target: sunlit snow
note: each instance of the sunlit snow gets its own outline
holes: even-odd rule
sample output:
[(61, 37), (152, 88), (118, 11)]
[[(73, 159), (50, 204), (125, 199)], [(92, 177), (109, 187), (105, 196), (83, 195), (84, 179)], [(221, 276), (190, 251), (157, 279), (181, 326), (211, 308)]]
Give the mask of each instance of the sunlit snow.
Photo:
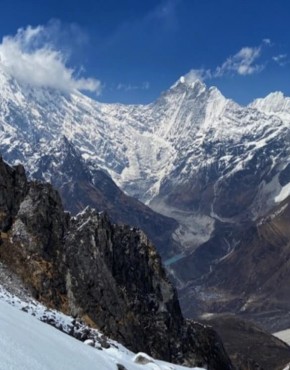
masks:
[[(39, 321), (44, 315), (50, 315), (61, 324), (64, 329), (66, 325), (70, 324), (73, 319), (70, 317), (56, 311), (48, 311), (46, 307), (33, 300), (26, 302), (8, 292), (0, 286), (0, 370), (87, 370), (91, 369), (104, 370), (117, 370), (117, 364), (121, 364), (128, 370), (184, 370), (189, 369), (184, 367), (167, 363), (162, 361), (158, 361), (145, 354), (135, 354), (128, 350), (117, 342), (110, 341), (111, 345), (109, 349), (101, 349), (93, 348), (65, 334), (49, 325)], [(140, 357), (144, 357), (149, 363), (142, 365), (136, 363)], [(23, 307), (28, 312), (23, 312)], [(200, 368), (192, 368), (197, 370)]]

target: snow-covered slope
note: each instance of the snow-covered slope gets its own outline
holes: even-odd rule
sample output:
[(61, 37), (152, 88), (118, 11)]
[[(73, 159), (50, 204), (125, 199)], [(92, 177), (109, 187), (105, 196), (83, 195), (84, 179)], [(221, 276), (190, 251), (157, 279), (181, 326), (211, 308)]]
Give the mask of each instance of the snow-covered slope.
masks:
[[(11, 295), (0, 286), (0, 328), (1, 332), (0, 343), (0, 370), (7, 370), (81, 370), (95, 369), (102, 370), (117, 370), (121, 369), (134, 370), (184, 370), (187, 368), (180, 366), (171, 364), (155, 360), (145, 354), (134, 354), (118, 343), (110, 340), (110, 347), (106, 349), (101, 347), (93, 348), (54, 328), (40, 321), (46, 316), (51, 315), (55, 321), (62, 325), (62, 329), (65, 330), (65, 325), (70, 326), (73, 319), (58, 312), (48, 310), (42, 305), (34, 301), (27, 303), (16, 297)], [(86, 341), (89, 345), (92, 342)], [(193, 368), (197, 370), (200, 368)]]
[(273, 335), (285, 342), (285, 343), (290, 344), (290, 329), (286, 329), (288, 330), (284, 330), (279, 332), (274, 333)]
[(274, 92), (263, 98), (257, 99), (249, 105), (252, 108), (257, 109), (260, 111), (270, 115), (276, 115), (285, 121), (289, 122), (290, 120), (290, 99), (289, 97), (285, 97), (283, 93), (281, 92)]

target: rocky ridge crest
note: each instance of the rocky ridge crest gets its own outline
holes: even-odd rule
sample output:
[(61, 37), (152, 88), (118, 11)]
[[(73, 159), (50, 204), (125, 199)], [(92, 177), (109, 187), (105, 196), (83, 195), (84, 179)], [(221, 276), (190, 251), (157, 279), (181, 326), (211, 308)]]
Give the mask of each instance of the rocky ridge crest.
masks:
[(233, 368), (216, 332), (209, 327), (186, 320), (182, 316), (176, 292), (167, 278), (158, 254), (143, 232), (135, 228), (113, 225), (106, 215), (88, 208), (74, 218), (64, 211), (59, 195), (49, 184), (27, 181), (23, 167), (19, 166), (11, 168), (0, 159), (0, 206), (1, 220), (0, 260), (19, 276), (32, 290), (34, 297), (51, 307), (73, 315), (100, 329), (107, 335), (119, 341), (133, 351), (144, 351), (158, 358), (191, 366), (201, 365), (213, 370), (224, 370)]

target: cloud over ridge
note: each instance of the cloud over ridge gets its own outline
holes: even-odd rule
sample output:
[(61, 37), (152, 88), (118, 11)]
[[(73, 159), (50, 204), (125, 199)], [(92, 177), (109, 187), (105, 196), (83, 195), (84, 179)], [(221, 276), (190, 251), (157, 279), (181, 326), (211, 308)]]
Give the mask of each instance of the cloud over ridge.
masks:
[[(205, 80), (215, 78), (220, 78), (227, 75), (235, 75), (246, 76), (261, 72), (265, 68), (266, 64), (265, 62), (263, 63), (259, 60), (263, 52), (264, 47), (273, 45), (272, 44), (270, 39), (263, 39), (261, 44), (259, 46), (251, 47), (247, 46), (242, 48), (235, 54), (230, 56), (220, 65), (211, 70), (203, 68), (197, 69), (191, 69), (187, 75), (185, 76), (188, 82), (193, 82), (196, 80), (204, 81)], [(281, 65), (284, 61), (287, 56), (286, 54), (282, 54), (272, 58), (273, 60)]]
[(214, 75), (217, 77), (223, 76), (225, 74), (231, 72), (236, 73), (240, 75), (250, 75), (259, 72), (265, 67), (261, 64), (255, 64), (257, 59), (261, 56), (261, 46), (258, 47), (244, 47), (238, 52), (234, 55), (228, 58), (221, 66), (217, 68)]
[(67, 67), (67, 59), (62, 51), (56, 49), (47, 36), (49, 32), (49, 27), (41, 26), (33, 27), (29, 26), (26, 28), (19, 28), (15, 36), (7, 36), (3, 37), (0, 47), (0, 65), (6, 72), (20, 82), (28, 84), (34, 87), (46, 87), (53, 88), (67, 92), (71, 92), (75, 90), (95, 92), (98, 95), (101, 91), (101, 82), (93, 78), (84, 78), (76, 77), (74, 69)]

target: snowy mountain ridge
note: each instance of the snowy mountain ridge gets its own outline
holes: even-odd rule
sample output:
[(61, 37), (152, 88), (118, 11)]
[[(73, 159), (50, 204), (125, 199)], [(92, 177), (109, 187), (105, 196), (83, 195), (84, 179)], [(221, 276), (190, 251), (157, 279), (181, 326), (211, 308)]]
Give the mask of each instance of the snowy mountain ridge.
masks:
[[(174, 236), (185, 248), (199, 245), (209, 240), (215, 229), (216, 220), (223, 222), (236, 222), (246, 219), (252, 220), (261, 217), (275, 204), (285, 184), (280, 184), (279, 175), (289, 165), (289, 119), (289, 98), (285, 98), (278, 92), (245, 108), (224, 97), (215, 87), (207, 88), (200, 80), (190, 84), (182, 77), (153, 103), (146, 105), (105, 104), (97, 102), (79, 93), (69, 94), (46, 88), (35, 88), (19, 83), (0, 69), (0, 149), (4, 158), (12, 164), (24, 162), (31, 176), (40, 171), (41, 159), (52, 149), (58, 148), (61, 157), (61, 139), (64, 135), (79, 151), (89, 167), (104, 169), (124, 191), (151, 206), (155, 211), (176, 219), (180, 225)], [(260, 181), (242, 209), (235, 213), (223, 206), (222, 198), (233, 191), (243, 193), (244, 189), (235, 190), (231, 183), (248, 170)], [(43, 173), (42, 178), (51, 182), (51, 173)]]
[[(189, 85), (181, 79), (176, 83), (155, 102), (144, 106), (135, 106), (116, 104), (102, 104), (92, 100), (79, 93), (67, 95), (55, 90), (34, 88), (18, 84), (16, 80), (2, 73), (0, 74), (1, 94), (1, 106), (2, 146), (9, 143), (9, 134), (14, 137), (18, 135), (23, 139), (24, 154), (30, 159), (32, 150), (37, 148), (40, 153), (44, 152), (49, 141), (57, 141), (60, 136), (65, 136), (79, 148), (84, 159), (93, 161), (109, 172), (112, 177), (122, 188), (130, 190), (133, 181), (144, 180), (144, 172), (151, 177), (145, 188), (146, 192), (141, 200), (149, 202), (158, 191), (158, 186), (164, 177), (173, 171), (173, 162), (190, 153), (193, 159), (199, 155), (206, 157), (207, 152), (189, 153), (192, 144), (196, 147), (201, 146), (211, 133), (213, 143), (224, 140), (235, 143), (242, 137), (258, 128), (254, 121), (261, 118), (259, 114), (247, 109), (245, 115), (237, 104), (227, 99), (214, 87), (207, 89), (205, 85), (198, 81)], [(273, 124), (279, 128), (280, 122), (272, 118)], [(260, 126), (267, 125), (267, 120), (263, 117)], [(239, 120), (230, 117), (233, 113), (238, 115)], [(250, 122), (247, 126), (243, 123), (246, 119)], [(13, 143), (15, 148), (20, 143)], [(142, 191), (138, 190), (140, 199)]]
[(249, 107), (260, 110), (262, 112), (272, 115), (276, 115), (282, 119), (288, 119), (289, 122), (290, 116), (290, 99), (289, 97), (285, 97), (283, 93), (281, 92), (273, 92), (275, 93), (271, 93), (264, 98), (262, 99), (257, 99), (252, 102), (249, 106)]

